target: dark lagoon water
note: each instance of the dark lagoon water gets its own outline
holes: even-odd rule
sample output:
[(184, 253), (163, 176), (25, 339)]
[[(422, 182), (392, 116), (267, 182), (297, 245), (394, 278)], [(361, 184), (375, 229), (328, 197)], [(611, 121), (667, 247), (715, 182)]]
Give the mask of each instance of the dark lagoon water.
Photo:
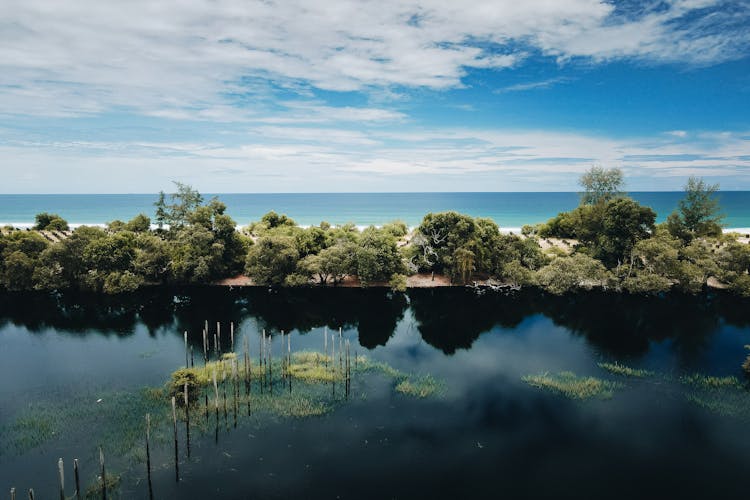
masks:
[[(179, 424), (179, 482), (175, 481), (171, 420), (155, 424), (152, 440), (154, 498), (737, 498), (746, 497), (750, 456), (750, 398), (740, 366), (750, 343), (750, 303), (723, 295), (642, 298), (596, 294), (558, 298), (534, 293), (477, 295), (465, 289), (414, 290), (405, 295), (378, 290), (286, 290), (201, 288), (188, 290), (152, 291), (116, 298), (76, 295), (0, 295), (0, 491), (35, 489), (38, 498), (57, 497), (57, 458), (65, 459), (67, 495), (72, 495), (72, 459), (80, 458), (82, 483), (96, 481), (99, 444), (106, 450), (108, 474), (121, 476), (120, 486), (108, 498), (148, 498), (143, 437), (145, 411), (156, 413), (169, 407), (165, 400), (143, 402), (142, 387), (162, 387), (172, 371), (185, 364), (182, 332), (187, 330), (197, 353), (202, 347), (200, 331), (205, 321), (235, 322), (238, 346), (246, 335), (255, 357), (261, 328), (275, 334), (274, 352), (280, 352), (279, 330), (291, 332), (292, 350), (323, 350), (323, 329), (341, 330), (357, 353), (407, 373), (429, 374), (442, 384), (442, 391), (422, 399), (396, 393), (393, 381), (377, 373), (355, 373), (348, 401), (338, 386), (325, 415), (303, 418), (241, 413), (235, 428), (233, 417), (193, 415), (190, 459), (186, 455), (184, 422)], [(527, 384), (522, 376), (565, 371), (619, 383), (609, 399), (574, 400)], [(692, 374), (738, 378), (735, 386), (711, 389), (685, 381)], [(619, 376), (602, 369), (598, 363), (615, 362), (654, 373), (642, 379)]]

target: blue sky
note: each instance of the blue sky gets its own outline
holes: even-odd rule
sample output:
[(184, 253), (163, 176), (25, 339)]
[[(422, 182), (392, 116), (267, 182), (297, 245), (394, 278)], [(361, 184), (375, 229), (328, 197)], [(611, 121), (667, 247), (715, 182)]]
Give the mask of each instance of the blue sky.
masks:
[(750, 0), (680, 0), (607, 2), (600, 0), (494, 0), (465, 5), (451, 0), (408, 1), (302, 0), (269, 1), (209, 0), (104, 2), (100, 1), (6, 0), (0, 27), (0, 193), (152, 192), (171, 189), (171, 180), (186, 182), (205, 192), (468, 191), (575, 191), (578, 176), (593, 165), (623, 168), (630, 190), (679, 190), (689, 175), (699, 175), (728, 189), (750, 190)]

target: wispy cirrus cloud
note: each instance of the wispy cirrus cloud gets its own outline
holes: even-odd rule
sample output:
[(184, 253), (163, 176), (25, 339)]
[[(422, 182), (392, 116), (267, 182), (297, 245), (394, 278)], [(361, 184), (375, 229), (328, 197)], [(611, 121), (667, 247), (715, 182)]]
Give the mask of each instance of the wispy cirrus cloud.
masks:
[(557, 85), (571, 82), (573, 79), (569, 77), (556, 77), (537, 81), (535, 81), (515, 84), (500, 88), (495, 90), (495, 93), (520, 92), (525, 91), (542, 89), (546, 89)]

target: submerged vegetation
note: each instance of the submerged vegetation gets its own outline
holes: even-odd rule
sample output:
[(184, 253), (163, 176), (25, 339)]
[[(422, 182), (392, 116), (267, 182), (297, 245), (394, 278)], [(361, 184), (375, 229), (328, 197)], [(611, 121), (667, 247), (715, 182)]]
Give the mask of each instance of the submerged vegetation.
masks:
[(534, 286), (556, 295), (594, 288), (642, 294), (658, 294), (673, 290), (689, 293), (701, 292), (711, 282), (747, 298), (750, 294), (750, 245), (720, 231), (722, 217), (716, 194), (718, 186), (690, 177), (677, 211), (657, 226), (655, 212), (625, 195), (622, 171), (595, 167), (581, 177), (582, 193), (580, 206), (535, 226), (524, 226), (522, 235), (504, 234), (493, 220), (451, 212), (429, 213), (412, 232), (401, 221), (360, 230), (352, 224), (333, 226), (325, 222), (305, 229), (286, 216), (271, 212), (240, 230), (217, 198), (207, 201), (191, 187), (178, 183), (176, 193), (160, 195), (155, 204), (156, 229), (151, 229), (151, 219), (142, 214), (127, 222), (113, 221), (105, 229), (83, 226), (69, 233), (67, 223), (57, 214), (39, 213), (35, 232), (4, 229), (0, 237), (0, 287), (11, 291), (79, 289), (114, 294), (160, 284), (206, 284), (245, 273), (257, 286), (336, 286), (345, 281), (360, 286), (386, 286), (402, 292), (407, 287), (407, 274), (427, 273), (447, 276), (451, 284), (470, 284), (483, 280), (515, 286)]
[(614, 374), (620, 375), (628, 377), (641, 378), (649, 377), (654, 375), (654, 373), (650, 371), (642, 369), (636, 369), (620, 364), (616, 362), (614, 363), (603, 362), (598, 364), (599, 367), (608, 371)]
[[(620, 364), (603, 362), (597, 364), (600, 368), (616, 375), (632, 378), (634, 383), (650, 383), (669, 394), (679, 391), (687, 402), (719, 415), (750, 420), (750, 388), (736, 377), (732, 376), (719, 377), (696, 373), (684, 375), (676, 378), (666, 374), (659, 374), (641, 369), (637, 369)], [(601, 399), (609, 399), (614, 395), (614, 391), (625, 387), (622, 383), (591, 377), (582, 377), (567, 371), (554, 375), (547, 373), (523, 376), (522, 380), (533, 387), (557, 393), (574, 400)]]
[(618, 383), (593, 377), (578, 376), (572, 372), (564, 371), (554, 375), (547, 373), (535, 375), (529, 375), (522, 377), (522, 380), (533, 387), (547, 390), (559, 393), (571, 399), (575, 399), (582, 400), (595, 398), (602, 399), (610, 399), (613, 395), (613, 391), (622, 386)]

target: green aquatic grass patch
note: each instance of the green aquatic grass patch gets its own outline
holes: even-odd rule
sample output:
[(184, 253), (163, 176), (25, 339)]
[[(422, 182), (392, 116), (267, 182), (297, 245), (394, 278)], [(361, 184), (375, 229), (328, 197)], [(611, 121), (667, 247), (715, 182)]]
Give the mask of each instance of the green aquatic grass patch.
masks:
[(597, 365), (603, 369), (617, 375), (634, 378), (644, 378), (653, 376), (654, 372), (642, 369), (637, 369), (617, 363), (602, 362)]
[(680, 377), (679, 381), (683, 384), (699, 388), (708, 389), (741, 389), (745, 386), (736, 377), (732, 376), (721, 377), (702, 375), (704, 374), (693, 374)]
[[(251, 360), (250, 394), (246, 392), (244, 362), (231, 353), (204, 365), (174, 370), (164, 388), (150, 387), (129, 391), (110, 391), (93, 388), (57, 399), (37, 401), (11, 415), (0, 429), (0, 455), (21, 455), (57, 439), (81, 439), (87, 443), (92, 457), (99, 445), (109, 454), (122, 458), (131, 465), (146, 461), (143, 446), (146, 413), (151, 415), (151, 446), (167, 445), (171, 441), (172, 423), (170, 399), (174, 396), (179, 405), (177, 412), (178, 419), (184, 423), (185, 413), (183, 392), (186, 381), (189, 386), (191, 425), (197, 432), (208, 431), (215, 426), (214, 419), (201, 418), (218, 413), (225, 420), (248, 415), (269, 415), (286, 418), (307, 418), (325, 415), (350, 399), (361, 399), (364, 387), (360, 386), (346, 396), (347, 376), (340, 358), (335, 359), (317, 352), (303, 351), (292, 354), (290, 361), (279, 358), (269, 361), (270, 369)], [(431, 376), (409, 374), (396, 369), (385, 363), (373, 361), (363, 355), (351, 359), (350, 383), (359, 383), (361, 377), (370, 374), (382, 376), (391, 381), (395, 392), (420, 399), (435, 396), (442, 391), (443, 383)], [(214, 375), (218, 385), (214, 389)]]
[(400, 393), (406, 395), (419, 398), (425, 398), (430, 397), (440, 392), (443, 388), (443, 384), (430, 375), (424, 375), (415, 377), (402, 379), (395, 387), (395, 390)]
[(21, 455), (50, 441), (68, 436), (87, 436), (86, 441), (91, 443), (91, 453), (95, 450), (95, 443), (102, 445), (108, 452), (127, 458), (134, 458), (136, 452), (142, 443), (145, 428), (144, 417), (146, 413), (152, 414), (153, 440), (157, 441), (167, 434), (159, 426), (167, 421), (168, 411), (165, 401), (165, 392), (161, 389), (146, 388), (133, 391), (98, 392), (71, 396), (60, 400), (38, 401), (23, 408), (5, 425), (0, 429), (0, 454)]
[(570, 399), (583, 400), (596, 398), (599, 399), (608, 399), (612, 397), (615, 390), (623, 386), (619, 383), (605, 380), (589, 376), (578, 376), (572, 372), (564, 371), (554, 375), (547, 373), (535, 375), (529, 375), (522, 377), (523, 381), (534, 387), (558, 393)]

